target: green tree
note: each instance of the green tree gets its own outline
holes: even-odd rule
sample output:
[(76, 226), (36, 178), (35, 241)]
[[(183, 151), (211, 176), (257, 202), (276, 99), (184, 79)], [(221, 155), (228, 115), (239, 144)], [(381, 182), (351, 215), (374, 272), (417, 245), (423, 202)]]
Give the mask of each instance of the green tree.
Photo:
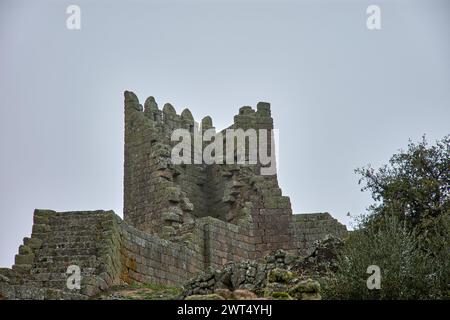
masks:
[(419, 143), (410, 142), (406, 151), (401, 151), (397, 154), (393, 155), (388, 164), (383, 166), (377, 171), (369, 166), (355, 170), (361, 177), (358, 183), (363, 184), (362, 191), (369, 191), (376, 202), (369, 208), (370, 216), (366, 224), (370, 221), (374, 222), (384, 216), (397, 216), (401, 221), (405, 221), (410, 230), (414, 229), (422, 235), (438, 231), (434, 229), (440, 225), (435, 223), (443, 216), (450, 214), (450, 134), (434, 144), (429, 146), (424, 136)]
[[(419, 143), (410, 142), (407, 150), (393, 155), (388, 164), (375, 171), (371, 166), (355, 170), (361, 177), (362, 191), (369, 191), (375, 202), (369, 209), (369, 213), (359, 220), (357, 229), (351, 233), (337, 259), (337, 271), (328, 283), (325, 290), (327, 298), (356, 299), (430, 299), (449, 298), (450, 280), (450, 135), (430, 146), (424, 137)], [(368, 265), (378, 265), (381, 269), (382, 275), (381, 290), (369, 290), (366, 285)]]

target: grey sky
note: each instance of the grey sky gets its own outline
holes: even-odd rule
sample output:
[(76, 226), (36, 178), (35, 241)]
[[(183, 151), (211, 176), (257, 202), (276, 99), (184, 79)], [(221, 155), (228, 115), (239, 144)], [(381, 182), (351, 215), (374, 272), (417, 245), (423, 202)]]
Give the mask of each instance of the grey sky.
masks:
[[(219, 130), (229, 125), (241, 105), (255, 106), (258, 101), (270, 101), (276, 128), (280, 129), (279, 181), (285, 195), (290, 196), (296, 213), (328, 211), (344, 223), (349, 223), (346, 213), (361, 214), (371, 202), (369, 196), (360, 192), (354, 168), (370, 163), (377, 167), (411, 139), (418, 140), (425, 132), (431, 141), (450, 133), (450, 2), (444, 1), (180, 1), (33, 1), (1, 0), (0, 5), (0, 266), (10, 266), (22, 238), (31, 234), (33, 208), (46, 208), (64, 211), (73, 210), (112, 209), (122, 216), (123, 144), (123, 90), (135, 91), (142, 102), (152, 94), (160, 105), (170, 101), (179, 112), (188, 106), (196, 119), (209, 114)], [(82, 30), (70, 32), (66, 27), (66, 6), (78, 3), (82, 12)], [(366, 9), (371, 3), (381, 6), (382, 30), (370, 32), (366, 27)]]

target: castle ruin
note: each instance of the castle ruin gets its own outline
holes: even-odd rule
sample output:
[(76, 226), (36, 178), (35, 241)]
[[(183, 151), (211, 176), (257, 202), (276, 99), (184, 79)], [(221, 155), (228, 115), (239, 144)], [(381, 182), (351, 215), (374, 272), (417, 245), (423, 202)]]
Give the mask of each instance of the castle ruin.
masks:
[[(24, 239), (11, 269), (0, 268), (0, 295), (12, 299), (81, 299), (93, 297), (113, 286), (124, 283), (154, 283), (180, 285), (200, 272), (209, 268), (218, 268), (231, 261), (258, 260), (270, 252), (279, 249), (301, 255), (306, 253), (313, 243), (329, 234), (339, 237), (346, 235), (346, 228), (327, 213), (293, 214), (289, 197), (282, 195), (276, 175), (261, 175), (261, 164), (172, 164), (171, 151), (174, 144), (170, 137), (174, 129), (185, 128), (193, 134), (214, 128), (210, 116), (203, 118), (199, 127), (187, 108), (179, 116), (172, 105), (166, 103), (161, 111), (153, 97), (149, 97), (142, 106), (134, 93), (125, 91), (124, 203), (123, 220), (112, 211), (62, 212), (36, 209), (34, 213), (32, 235)], [(241, 107), (229, 129), (273, 129), (270, 105), (260, 101), (255, 110), (247, 106)], [(77, 266), (82, 274), (80, 288), (69, 289), (67, 283), (70, 276), (67, 272), (69, 266)], [(269, 152), (273, 152), (270, 136), (267, 140)], [(193, 149), (192, 156), (201, 151)]]

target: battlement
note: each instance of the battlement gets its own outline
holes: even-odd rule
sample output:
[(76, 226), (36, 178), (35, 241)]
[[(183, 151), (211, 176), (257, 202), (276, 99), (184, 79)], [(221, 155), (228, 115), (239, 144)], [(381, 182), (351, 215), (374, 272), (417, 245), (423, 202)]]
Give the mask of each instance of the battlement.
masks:
[[(207, 115), (199, 123), (195, 121), (190, 110), (185, 107), (179, 115), (171, 103), (165, 103), (161, 110), (153, 96), (148, 97), (145, 101), (144, 106), (140, 105), (138, 97), (133, 92), (125, 91), (125, 111), (136, 115), (135, 111), (139, 111), (141, 115), (135, 116), (142, 118), (139, 123), (143, 124), (144, 122), (142, 115), (148, 120), (147, 123), (154, 126), (166, 127), (173, 130), (178, 128), (193, 129), (193, 125), (198, 130), (203, 130), (214, 128), (212, 118)], [(258, 102), (256, 110), (249, 106), (244, 106), (239, 109), (239, 113), (234, 116), (234, 122), (227, 128), (241, 128), (246, 129), (250, 128), (257, 129), (262, 128), (269, 129), (273, 129), (273, 120), (271, 117), (270, 103), (264, 102)]]

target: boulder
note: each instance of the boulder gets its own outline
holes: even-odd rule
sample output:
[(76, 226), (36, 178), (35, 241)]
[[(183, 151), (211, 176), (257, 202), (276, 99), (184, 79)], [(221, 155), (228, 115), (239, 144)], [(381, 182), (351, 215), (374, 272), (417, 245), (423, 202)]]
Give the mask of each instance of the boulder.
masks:
[(311, 279), (307, 279), (302, 281), (301, 281), (295, 285), (289, 290), (289, 294), (299, 300), (319, 300), (321, 299), (320, 290), (320, 286), (319, 282), (316, 281)]
[(295, 278), (294, 274), (288, 270), (277, 268), (270, 270), (268, 274), (268, 282), (288, 283)]

